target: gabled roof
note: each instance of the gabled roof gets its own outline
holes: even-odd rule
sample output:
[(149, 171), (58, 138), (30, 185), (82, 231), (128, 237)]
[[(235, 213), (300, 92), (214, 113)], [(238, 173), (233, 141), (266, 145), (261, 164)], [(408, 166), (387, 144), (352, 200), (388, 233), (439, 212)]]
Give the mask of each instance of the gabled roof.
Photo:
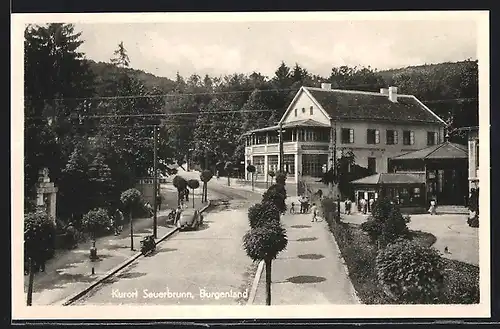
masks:
[(398, 160), (421, 159), (468, 159), (468, 150), (466, 146), (460, 144), (452, 143), (448, 141), (437, 145), (430, 146), (426, 148), (419, 150), (407, 153), (391, 158), (391, 160)]
[(351, 184), (362, 185), (372, 185), (395, 184), (421, 184), (425, 183), (424, 178), (420, 176), (411, 174), (401, 173), (379, 173), (359, 179), (352, 181)]
[(406, 95), (398, 94), (397, 102), (392, 102), (388, 97), (388, 95), (374, 92), (370, 92), (347, 90), (327, 89), (308, 87), (301, 87), (308, 93), (319, 103), (325, 112), (333, 119), (348, 120), (358, 120), (362, 119), (373, 120), (430, 123), (445, 125), (444, 121), (412, 95)]
[[(297, 126), (304, 127), (331, 127), (328, 125), (312, 119), (305, 119), (303, 120), (299, 120), (285, 123), (284, 122), (282, 127), (284, 128), (299, 127)], [(249, 134), (259, 132), (274, 131), (279, 129), (279, 125), (274, 125), (276, 126), (272, 126), (253, 130), (246, 132), (246, 134)]]

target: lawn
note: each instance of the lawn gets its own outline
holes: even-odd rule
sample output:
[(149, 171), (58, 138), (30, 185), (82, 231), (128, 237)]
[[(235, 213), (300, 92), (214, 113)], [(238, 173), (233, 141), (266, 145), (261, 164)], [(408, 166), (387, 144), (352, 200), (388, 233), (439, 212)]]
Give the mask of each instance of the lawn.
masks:
[[(359, 297), (364, 304), (389, 304), (393, 303), (385, 294), (377, 281), (377, 277), (375, 268), (376, 248), (371, 242), (369, 238), (361, 229), (359, 225), (348, 223), (337, 223), (329, 221), (330, 229), (338, 244), (341, 252), (349, 270), (350, 278), (357, 292)], [(440, 297), (439, 304), (470, 304), (479, 302), (479, 267), (458, 261), (443, 258), (444, 266), (444, 284), (445, 288)], [(419, 244), (426, 246), (431, 246), (436, 242), (436, 237), (430, 233), (418, 231), (411, 231), (413, 240)]]

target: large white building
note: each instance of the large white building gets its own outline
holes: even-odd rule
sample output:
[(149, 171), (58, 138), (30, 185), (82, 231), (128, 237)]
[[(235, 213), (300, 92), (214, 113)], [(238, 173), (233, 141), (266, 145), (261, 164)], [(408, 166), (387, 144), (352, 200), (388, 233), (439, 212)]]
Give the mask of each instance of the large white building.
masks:
[[(343, 149), (350, 149), (354, 152), (356, 164), (368, 168), (374, 173), (388, 173), (388, 158), (443, 142), (445, 122), (414, 96), (398, 94), (396, 87), (381, 89), (379, 93), (349, 90), (341, 90), (331, 89), (331, 84), (322, 84), (321, 88), (301, 87), (280, 120), (283, 132), (284, 169), (289, 173), (287, 183), (296, 183), (309, 177), (314, 179), (321, 176), (325, 167), (330, 167), (333, 162), (333, 150), (337, 150), (337, 158)], [(279, 125), (246, 132), (244, 136), (246, 163), (255, 165), (257, 174), (255, 178), (258, 182), (268, 180), (268, 173), (279, 169), (280, 158), (279, 151)]]

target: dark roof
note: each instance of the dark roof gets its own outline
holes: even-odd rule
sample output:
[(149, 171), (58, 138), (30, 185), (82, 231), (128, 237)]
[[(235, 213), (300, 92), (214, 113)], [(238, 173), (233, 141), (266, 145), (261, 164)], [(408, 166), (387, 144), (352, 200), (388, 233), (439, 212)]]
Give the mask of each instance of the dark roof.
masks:
[(387, 95), (379, 93), (358, 91), (338, 90), (334, 89), (328, 90), (318, 88), (304, 87), (316, 100), (328, 114), (333, 119), (358, 119), (381, 120), (432, 123), (445, 124), (437, 116), (421, 105), (417, 99), (412, 96), (406, 95), (398, 95), (397, 102), (392, 102)]
[(421, 184), (425, 183), (424, 178), (420, 176), (412, 174), (400, 173), (379, 173), (359, 179), (355, 180), (351, 182), (352, 184), (363, 185), (367, 185), (400, 184)]
[[(311, 119), (303, 119), (305, 120), (300, 120), (289, 122), (283, 124), (283, 128), (298, 127), (298, 126), (303, 127), (330, 127), (330, 125), (322, 123), (318, 121)], [(249, 134), (259, 132), (274, 131), (279, 129), (279, 125), (274, 125), (276, 126), (272, 126), (253, 130), (246, 132), (246, 134)]]
[(421, 159), (468, 159), (468, 151), (466, 146), (460, 144), (452, 143), (448, 141), (437, 145), (430, 146), (426, 148), (419, 150), (403, 154), (395, 157), (390, 160), (398, 160)]

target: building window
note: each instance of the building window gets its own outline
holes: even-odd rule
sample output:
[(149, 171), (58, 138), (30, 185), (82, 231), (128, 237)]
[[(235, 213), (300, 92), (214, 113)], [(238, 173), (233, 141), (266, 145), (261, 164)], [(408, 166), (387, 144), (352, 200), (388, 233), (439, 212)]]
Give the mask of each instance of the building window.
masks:
[(379, 130), (375, 129), (367, 129), (367, 143), (370, 144), (376, 144), (380, 143), (380, 137)]
[(268, 143), (277, 143), (279, 142), (279, 138), (278, 134), (280, 134), (276, 131), (273, 131), (268, 133)]
[(372, 175), (376, 173), (376, 158), (374, 157), (368, 157), (368, 169)]
[(298, 112), (297, 108), (294, 109), (295, 117), (297, 117)]
[(403, 131), (403, 144), (406, 145), (414, 145), (415, 141), (414, 136), (414, 131)]
[(427, 132), (427, 145), (429, 146), (436, 145), (437, 143), (437, 132)]
[(266, 144), (267, 142), (266, 135), (264, 134), (258, 134), (260, 135), (256, 135), (256, 144)]
[(341, 141), (343, 144), (347, 144), (354, 143), (354, 130), (350, 128), (342, 128), (341, 133)]
[(386, 133), (386, 144), (389, 145), (393, 145), (398, 144), (398, 131), (396, 130), (387, 130)]
[(305, 113), (306, 109), (305, 111), (305, 108), (302, 108), (302, 113)]
[(302, 154), (302, 175), (307, 176), (318, 177), (322, 177), (323, 173), (322, 168), (323, 165), (328, 164), (328, 154)]
[(288, 175), (293, 175), (295, 174), (295, 155), (293, 154), (285, 154), (284, 157), (284, 168)]
[(299, 128), (297, 131), (297, 140), (300, 141), (304, 141), (304, 130)]
[(268, 158), (268, 174), (270, 171), (274, 171), (276, 173), (278, 170), (278, 155), (269, 155)]
[(255, 166), (257, 175), (258, 174), (264, 174), (265, 159), (264, 156), (253, 156), (253, 165)]
[(313, 115), (313, 106), (311, 106), (310, 109), (310, 115)]

